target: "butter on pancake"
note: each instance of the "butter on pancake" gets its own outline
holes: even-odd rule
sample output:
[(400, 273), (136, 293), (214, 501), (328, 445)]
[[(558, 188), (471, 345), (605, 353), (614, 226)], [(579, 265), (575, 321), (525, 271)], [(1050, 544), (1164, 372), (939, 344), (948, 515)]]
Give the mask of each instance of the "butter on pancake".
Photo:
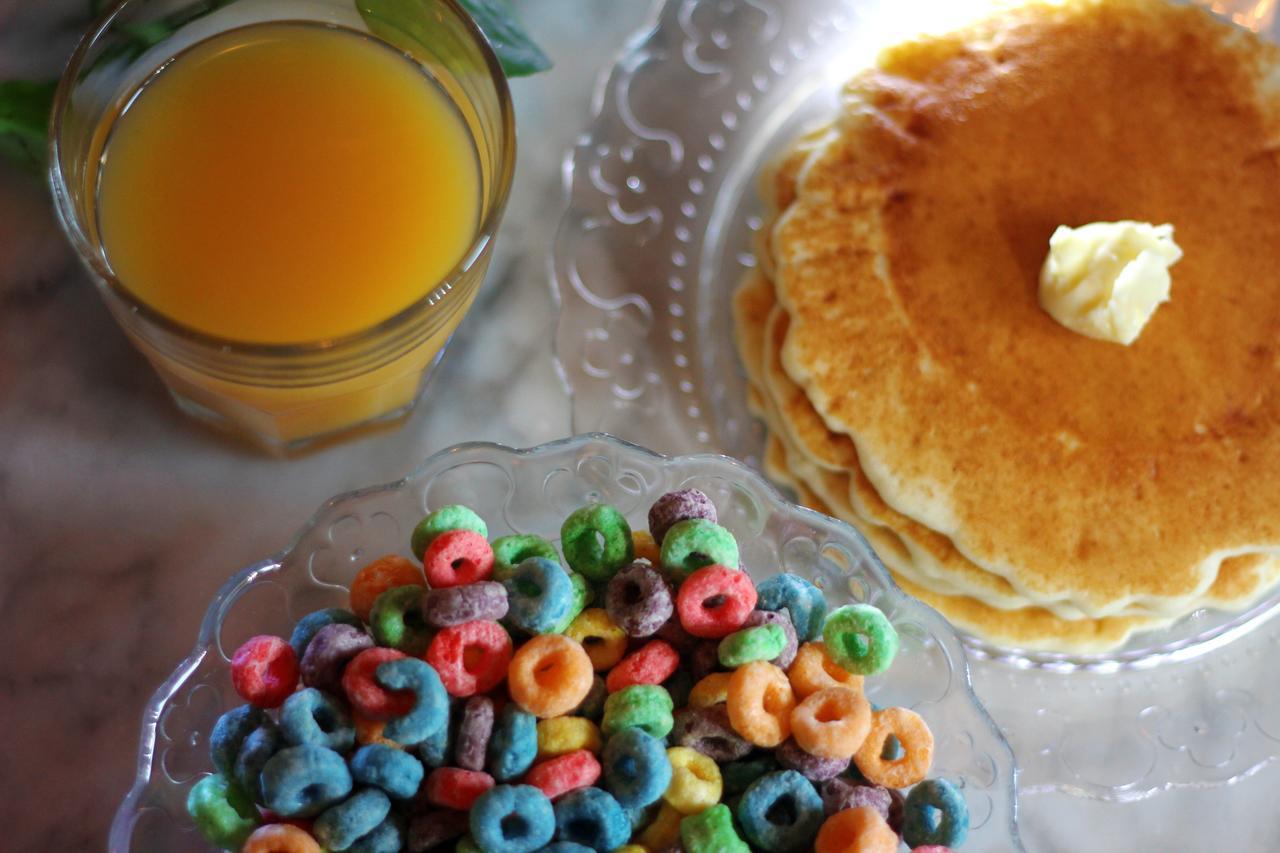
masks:
[[(1069, 600), (1090, 615), (1105, 616), (1135, 604), (1166, 614), (1196, 607), (1228, 557), (1280, 551), (1280, 285), (1280, 168), (1275, 155), (1277, 95), (1269, 81), (1280, 66), (1278, 49), (1200, 10), (1153, 0), (1078, 0), (1021, 7), (954, 34), (899, 45), (848, 86), (835, 127), (806, 158), (793, 200), (774, 227), (770, 244), (778, 299), (791, 320), (782, 353), (785, 368), (832, 432), (848, 436), (870, 486), (892, 511), (950, 540), (963, 557), (1034, 601)], [(1044, 248), (1057, 224), (1122, 220), (1175, 223), (1185, 255), (1177, 267), (1177, 294), (1130, 347), (1104, 346), (1064, 331), (1039, 308), (1036, 289)]]

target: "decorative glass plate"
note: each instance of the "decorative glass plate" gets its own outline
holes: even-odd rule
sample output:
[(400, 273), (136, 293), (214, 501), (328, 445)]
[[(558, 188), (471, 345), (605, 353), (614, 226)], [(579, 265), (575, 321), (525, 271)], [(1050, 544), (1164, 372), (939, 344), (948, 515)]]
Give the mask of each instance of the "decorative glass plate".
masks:
[(296, 619), (318, 608), (346, 605), (348, 584), (361, 565), (387, 552), (408, 555), (409, 532), (428, 508), (457, 502), (473, 507), (487, 520), (491, 536), (529, 532), (551, 537), (568, 514), (586, 502), (601, 501), (616, 505), (633, 524), (644, 525), (649, 505), (666, 490), (697, 486), (713, 499), (723, 524), (739, 539), (743, 563), (758, 580), (781, 570), (799, 573), (824, 589), (833, 605), (869, 600), (885, 611), (902, 637), (902, 650), (888, 673), (868, 680), (868, 693), (878, 704), (911, 706), (926, 718), (937, 737), (932, 775), (946, 776), (963, 790), (973, 822), (965, 853), (1002, 853), (1022, 849), (1017, 835), (1013, 759), (1007, 744), (971, 690), (965, 654), (957, 636), (939, 615), (900, 592), (856, 531), (842, 523), (786, 502), (762, 477), (737, 462), (715, 454), (666, 458), (605, 435), (585, 435), (524, 451), (478, 442), (440, 451), (404, 480), (334, 497), (313, 516), (282, 552), (235, 575), (221, 589), (204, 616), (196, 647), (155, 694), (145, 710), (135, 783), (116, 813), (110, 836), (111, 852), (208, 850), (184, 813), (187, 791), (209, 768), (207, 737), (219, 714), (240, 702), (230, 684), (228, 656), (246, 639), (261, 632), (287, 635)]
[[(745, 383), (733, 342), (730, 305), (733, 288), (753, 262), (751, 236), (760, 223), (755, 177), (769, 155), (832, 112), (838, 87), (885, 46), (923, 28), (943, 32), (992, 4), (979, 0), (667, 0), (648, 30), (636, 35), (598, 88), (595, 115), (565, 165), (568, 204), (554, 247), (553, 274), (562, 309), (556, 351), (571, 396), (574, 429), (607, 431), (672, 454), (714, 450), (757, 464), (763, 441), (762, 429), (745, 407)], [(1280, 752), (1280, 694), (1257, 687), (1268, 682), (1252, 650), (1280, 640), (1277, 592), (1240, 615), (1201, 610), (1169, 629), (1139, 635), (1123, 649), (1102, 655), (1068, 656), (999, 648), (965, 637), (972, 656), (992, 662), (976, 668), (975, 680), (1024, 762), (1023, 791), (1061, 791), (1101, 799), (1138, 799), (1175, 786), (1227, 783), (1255, 771)], [(1274, 1), (1216, 2), (1212, 8), (1260, 31), (1273, 26)], [(1097, 749), (1098, 731), (1117, 732), (1115, 749)]]

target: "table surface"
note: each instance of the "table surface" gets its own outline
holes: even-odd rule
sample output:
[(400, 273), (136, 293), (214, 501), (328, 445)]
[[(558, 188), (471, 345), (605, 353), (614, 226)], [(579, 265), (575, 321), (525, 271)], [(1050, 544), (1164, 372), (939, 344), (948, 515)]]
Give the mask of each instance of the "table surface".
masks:
[[(147, 696), (189, 649), (206, 602), (229, 573), (277, 549), (318, 504), (334, 493), (399, 477), (435, 450), (476, 437), (524, 447), (569, 433), (567, 401), (550, 354), (555, 312), (547, 281), (547, 255), (560, 206), (562, 156), (588, 118), (594, 79), (652, 12), (645, 0), (520, 0), (521, 14), (557, 64), (551, 73), (512, 83), (521, 138), (515, 183), (489, 279), (432, 382), (426, 402), (399, 427), (289, 460), (269, 458), (205, 431), (177, 414), (155, 376), (118, 330), (56, 228), (43, 184), (0, 164), (0, 650), (0, 717), (10, 732), (0, 752), (0, 819), (9, 852), (102, 848), (111, 814), (131, 782), (141, 709)], [(1030, 851), (1135, 850), (1141, 842), (1176, 851), (1214, 849), (1226, 838), (1233, 850), (1280, 850), (1280, 829), (1270, 794), (1280, 778), (1273, 766), (1231, 787), (1172, 793), (1133, 805), (1102, 804), (1057, 794), (1023, 799), (1023, 837)], [(86, 0), (0, 0), (0, 78), (55, 74), (83, 27)]]

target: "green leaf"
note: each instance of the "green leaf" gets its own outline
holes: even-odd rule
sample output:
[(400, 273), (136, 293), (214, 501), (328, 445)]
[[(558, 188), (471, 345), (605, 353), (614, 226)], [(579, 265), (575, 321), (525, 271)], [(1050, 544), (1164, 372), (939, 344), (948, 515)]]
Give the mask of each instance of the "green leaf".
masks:
[[(549, 69), (552, 63), (529, 37), (506, 0), (457, 0), (483, 33), (500, 61), (504, 73), (509, 77), (525, 76)], [(355, 0), (357, 9), (372, 32), (379, 35), (385, 27), (411, 37), (424, 45), (431, 45), (445, 29), (424, 0)]]
[(0, 81), (0, 155), (12, 160), (25, 169), (37, 173), (45, 168), (48, 136), (47, 130), (56, 81), (38, 82), (20, 80)]
[(505, 73), (510, 77), (525, 76), (547, 70), (552, 66), (551, 61), (526, 32), (514, 10), (506, 0), (459, 0), (487, 38), (498, 57)]

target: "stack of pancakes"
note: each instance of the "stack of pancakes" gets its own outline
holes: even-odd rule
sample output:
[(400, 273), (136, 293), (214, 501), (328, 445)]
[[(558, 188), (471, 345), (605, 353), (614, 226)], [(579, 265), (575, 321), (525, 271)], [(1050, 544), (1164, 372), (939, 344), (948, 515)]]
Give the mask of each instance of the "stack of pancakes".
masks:
[[(1006, 646), (1081, 653), (1105, 650), (1202, 607), (1241, 609), (1280, 578), (1280, 306), (1280, 50), (1198, 9), (1154, 0), (1069, 0), (1020, 6), (947, 36), (922, 38), (891, 49), (846, 87), (832, 123), (797, 140), (766, 171), (761, 184), (769, 211), (757, 247), (758, 263), (734, 297), (739, 347), (750, 382), (750, 405), (768, 427), (767, 474), (794, 489), (805, 503), (857, 525), (902, 586), (965, 629)], [(1131, 347), (1089, 339), (1058, 325), (1037, 305), (1037, 276), (1055, 226), (1126, 219), (1173, 224), (1185, 257), (1173, 270), (1172, 296)]]

